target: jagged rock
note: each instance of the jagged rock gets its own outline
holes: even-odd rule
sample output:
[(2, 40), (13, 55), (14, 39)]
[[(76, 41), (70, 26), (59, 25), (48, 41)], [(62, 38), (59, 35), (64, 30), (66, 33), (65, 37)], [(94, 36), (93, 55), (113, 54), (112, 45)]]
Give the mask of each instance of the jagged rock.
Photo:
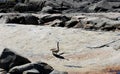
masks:
[(90, 7), (89, 8), (90, 11), (95, 12), (108, 12), (106, 11), (111, 10), (112, 7), (107, 0), (103, 0), (95, 4)]
[[(116, 1), (102, 0), (24, 0), (26, 1), (22, 0), (24, 1), (20, 0), (22, 1), (18, 0), (13, 1), (9, 0), (11, 1), (4, 2), (0, 4), (1, 13), (2, 12), (13, 12), (13, 10), (20, 12), (37, 12), (41, 11), (43, 7), (45, 7), (43, 11), (46, 11), (48, 13), (66, 13), (70, 12), (68, 13), (75, 12), (120, 12), (120, 1)], [(50, 8), (49, 10), (49, 7), (52, 7), (52, 9)]]
[(46, 2), (45, 6), (49, 6), (53, 7), (54, 10), (58, 10), (59, 11), (68, 9), (72, 7), (73, 5), (69, 2), (73, 2), (69, 0), (70, 1), (64, 0), (59, 0), (53, 1), (55, 0), (50, 0)]
[(11, 16), (7, 18), (6, 23), (10, 23), (23, 24), (28, 24), (39, 25), (39, 18), (32, 15), (28, 15), (22, 16), (20, 15), (16, 16), (16, 15), (12, 17)]
[(32, 15), (26, 15), (25, 17), (24, 15), (25, 22), (22, 23), (24, 24), (28, 24), (39, 25), (39, 18)]
[(14, 10), (16, 11), (23, 12), (35, 11), (33, 12), (40, 11), (41, 11), (44, 6), (44, 5), (46, 1), (39, 1), (35, 2), (31, 2), (24, 4), (26, 3), (19, 3), (14, 6)]
[(70, 20), (70, 18), (60, 14), (55, 14), (51, 15), (47, 15), (43, 17), (40, 19), (40, 23), (42, 24), (53, 21), (58, 19), (59, 20), (63, 21), (64, 22)]
[(107, 18), (101, 17), (103, 18), (96, 18), (89, 20), (85, 21), (88, 23), (84, 24), (84, 28), (86, 29), (95, 30), (100, 30), (109, 31), (113, 31), (117, 29), (120, 29), (120, 21), (112, 20)]
[(54, 70), (49, 74), (68, 74), (68, 72), (64, 72), (56, 70)]
[(6, 1), (8, 2), (3, 3), (5, 2), (1, 3), (3, 2), (0, 2), (0, 12), (3, 13), (12, 12), (13, 10), (14, 9), (10, 9), (14, 7), (16, 3), (14, 2)]
[(53, 27), (64, 27), (65, 25), (65, 23), (59, 20), (54, 20), (52, 23), (51, 21), (49, 25)]
[(19, 15), (16, 15), (12, 16), (8, 16), (7, 20), (6, 18), (6, 23), (13, 23), (20, 24), (24, 21), (24, 17)]
[(105, 27), (100, 28), (103, 30), (108, 31), (113, 31), (118, 29), (119, 31), (120, 29), (120, 21), (111, 21), (113, 20), (106, 22), (104, 26)]
[(51, 14), (56, 13), (60, 13), (62, 12), (58, 10), (54, 10), (54, 8), (50, 6), (46, 6), (45, 8), (44, 6), (41, 12), (46, 13), (50, 13)]
[(72, 20), (66, 22), (66, 27), (70, 28), (75, 26), (75, 25), (79, 23), (78, 20), (74, 19), (70, 19)]
[(38, 70), (40, 74), (48, 74), (53, 71), (53, 68), (49, 65), (43, 62), (38, 62), (36, 63), (31, 63), (19, 66), (14, 67), (9, 70), (9, 73), (12, 74), (23, 74), (23, 72), (33, 69)]
[(9, 71), (9, 69), (15, 66), (24, 65), (22, 64), (30, 63), (30, 61), (26, 58), (18, 54), (7, 48), (5, 48), (2, 53), (0, 57), (0, 68), (5, 69), (7, 71)]
[(24, 12), (28, 10), (28, 5), (23, 3), (19, 3), (14, 6), (14, 11)]

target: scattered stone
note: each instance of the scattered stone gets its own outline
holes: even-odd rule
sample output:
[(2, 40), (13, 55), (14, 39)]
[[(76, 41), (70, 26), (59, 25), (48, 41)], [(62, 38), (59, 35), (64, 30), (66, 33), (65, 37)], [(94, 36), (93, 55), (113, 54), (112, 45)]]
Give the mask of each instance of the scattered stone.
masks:
[(2, 53), (0, 57), (0, 68), (5, 69), (7, 71), (11, 70), (10, 69), (10, 68), (21, 65), (26, 64), (31, 62), (26, 58), (14, 52), (8, 48), (5, 48)]

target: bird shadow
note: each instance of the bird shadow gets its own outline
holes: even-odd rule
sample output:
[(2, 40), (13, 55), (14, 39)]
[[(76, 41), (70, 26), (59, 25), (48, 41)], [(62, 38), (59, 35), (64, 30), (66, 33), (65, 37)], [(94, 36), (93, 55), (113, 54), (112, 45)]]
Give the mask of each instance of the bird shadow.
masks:
[(82, 68), (82, 66), (78, 66), (72, 65), (63, 65), (66, 67), (77, 68)]
[(65, 53), (61, 53), (57, 54), (52, 54), (57, 58), (61, 59), (70, 60), (68, 59), (63, 56), (61, 56)]

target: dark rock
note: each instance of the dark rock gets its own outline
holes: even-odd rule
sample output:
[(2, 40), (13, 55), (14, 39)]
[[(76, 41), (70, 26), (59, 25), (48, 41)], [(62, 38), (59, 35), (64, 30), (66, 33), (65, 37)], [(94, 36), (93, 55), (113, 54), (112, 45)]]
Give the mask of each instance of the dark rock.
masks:
[(85, 21), (88, 23), (84, 24), (84, 28), (86, 29), (93, 30), (99, 30), (110, 31), (114, 31), (118, 29), (119, 31), (120, 27), (120, 21), (118, 20), (113, 20), (108, 18), (102, 17), (95, 17), (97, 18), (93, 17), (95, 19), (90, 18), (92, 19), (90, 20)]
[(0, 19), (4, 17), (4, 15), (0, 15)]
[(56, 70), (54, 70), (49, 74), (68, 74), (68, 72), (64, 72)]
[(11, 15), (13, 16), (8, 16), (7, 20), (6, 18), (6, 23), (13, 23), (20, 24), (24, 21), (24, 17), (19, 15)]
[(53, 71), (53, 68), (49, 65), (43, 62), (38, 62), (36, 63), (31, 63), (19, 66), (14, 67), (9, 70), (9, 73), (12, 74), (23, 74), (23, 72), (33, 69), (38, 70), (40, 74), (48, 74)]
[[(14, 10), (20, 12), (37, 12), (41, 11), (43, 7), (45, 7), (43, 11), (45, 11), (47, 13), (66, 13), (70, 12), (68, 13), (75, 12), (86, 12), (84, 13), (91, 12), (120, 12), (120, 1), (116, 1), (102, 0), (38, 0), (40, 1), (36, 0), (16, 0), (14, 1), (9, 1), (1, 3), (0, 4), (0, 8), (1, 12), (14, 12), (11, 10)], [(52, 7), (52, 9), (49, 9), (49, 7)]]
[(24, 24), (28, 24), (39, 25), (39, 18), (32, 15), (26, 15), (25, 17), (24, 15), (25, 22), (22, 23)]
[(28, 9), (28, 5), (23, 3), (19, 3), (14, 6), (14, 11), (22, 12), (26, 12)]
[(39, 18), (32, 15), (27, 15), (23, 16), (17, 15), (19, 16), (14, 15), (16, 16), (11, 16), (13, 17), (10, 16), (7, 18), (6, 23), (10, 23), (23, 24), (30, 24), (31, 26), (31, 24), (35, 25), (39, 25)]
[(16, 11), (23, 12), (27, 12), (34, 11), (32, 12), (41, 11), (44, 6), (44, 5), (46, 1), (38, 1), (36, 2), (31, 2), (24, 4), (26, 3), (19, 3), (14, 6), (14, 10)]
[(54, 70), (51, 66), (46, 63), (42, 62), (37, 62), (39, 63), (34, 64), (34, 68), (38, 70), (40, 73), (44, 74), (48, 74)]
[(64, 22), (70, 20), (70, 18), (60, 14), (52, 14), (54, 15), (49, 15), (45, 16), (40, 19), (40, 23), (42, 24), (53, 21), (58, 19), (59, 20), (63, 21)]
[(0, 57), (0, 68), (5, 69), (7, 71), (9, 71), (9, 69), (15, 66), (24, 65), (22, 64), (30, 63), (30, 61), (26, 58), (20, 55), (19, 55), (11, 50), (7, 48), (5, 48), (2, 53)]
[(78, 22), (74, 27), (75, 28), (83, 28), (84, 26), (84, 21), (83, 23), (80, 19)]
[(66, 22), (66, 27), (70, 28), (75, 26), (75, 25), (79, 23), (78, 20), (74, 19), (70, 19), (72, 20)]
[(64, 27), (65, 25), (65, 23), (59, 20), (55, 20), (51, 22), (50, 23), (49, 25), (53, 27)]
[(54, 8), (54, 10), (60, 10), (58, 11), (65, 10), (71, 8), (72, 5), (71, 5), (70, 1), (59, 0), (53, 1), (55, 0), (50, 0), (46, 2), (45, 6), (50, 6)]

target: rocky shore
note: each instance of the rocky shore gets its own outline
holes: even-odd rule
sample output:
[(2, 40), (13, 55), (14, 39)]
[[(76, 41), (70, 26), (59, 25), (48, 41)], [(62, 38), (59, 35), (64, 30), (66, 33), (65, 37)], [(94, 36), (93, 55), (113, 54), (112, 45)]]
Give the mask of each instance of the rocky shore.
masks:
[(8, 0), (4, 1), (0, 1), (0, 74), (119, 74), (120, 72), (120, 59), (119, 61), (120, 53), (120, 12), (120, 1), (118, 0), (13, 0)]

